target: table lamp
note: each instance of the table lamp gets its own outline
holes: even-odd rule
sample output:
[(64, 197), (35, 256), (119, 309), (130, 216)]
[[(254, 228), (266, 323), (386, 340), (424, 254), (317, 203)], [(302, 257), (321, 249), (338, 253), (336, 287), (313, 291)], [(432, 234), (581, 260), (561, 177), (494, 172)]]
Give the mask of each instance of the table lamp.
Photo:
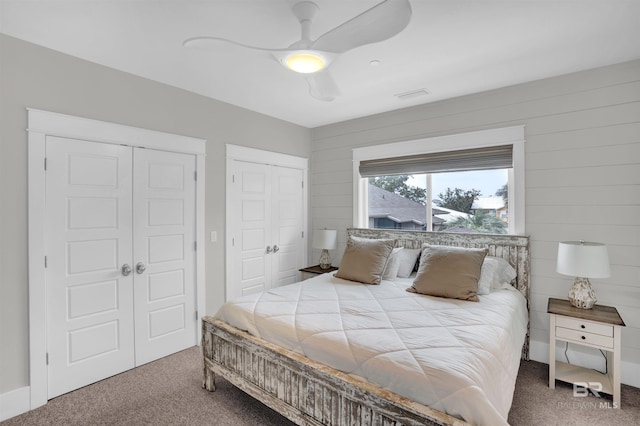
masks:
[(319, 265), (321, 269), (329, 269), (331, 266), (331, 262), (328, 250), (336, 248), (337, 240), (337, 230), (332, 230), (325, 229), (323, 230), (318, 230), (314, 231), (312, 246), (316, 249), (322, 249)]
[(559, 243), (558, 249), (557, 266), (557, 273), (576, 277), (573, 284), (568, 293), (568, 299), (573, 307), (585, 309), (591, 309), (597, 300), (588, 278), (605, 278), (610, 276), (610, 268), (608, 254), (606, 245), (601, 243), (580, 241), (565, 241)]

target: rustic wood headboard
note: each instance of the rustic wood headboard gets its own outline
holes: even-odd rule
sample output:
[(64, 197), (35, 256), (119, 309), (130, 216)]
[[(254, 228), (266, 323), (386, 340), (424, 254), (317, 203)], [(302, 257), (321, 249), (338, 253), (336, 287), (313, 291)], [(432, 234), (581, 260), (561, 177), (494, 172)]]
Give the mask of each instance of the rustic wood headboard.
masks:
[[(530, 259), (529, 240), (528, 236), (486, 234), (472, 234), (437, 232), (392, 230), (380, 229), (347, 228), (347, 235), (368, 238), (396, 239), (396, 246), (410, 248), (421, 248), (423, 244), (477, 248), (488, 248), (490, 256), (504, 258), (513, 266), (517, 274), (513, 286), (521, 292), (526, 299), (528, 312), (530, 305)], [(529, 360), (529, 323), (522, 353), (522, 359)]]

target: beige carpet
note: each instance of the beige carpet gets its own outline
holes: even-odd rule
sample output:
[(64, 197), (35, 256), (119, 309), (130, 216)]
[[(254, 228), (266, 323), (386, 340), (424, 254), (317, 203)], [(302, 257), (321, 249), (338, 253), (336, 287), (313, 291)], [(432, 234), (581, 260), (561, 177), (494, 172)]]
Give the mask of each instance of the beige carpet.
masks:
[[(210, 393), (201, 388), (202, 372), (199, 348), (194, 347), (51, 400), (45, 406), (3, 422), (2, 426), (25, 425), (253, 425), (293, 425), (289, 421), (245, 394), (224, 380), (217, 379), (217, 392)], [(624, 386), (622, 392), (622, 410), (600, 408), (601, 401), (610, 403), (610, 399), (590, 397), (574, 399), (571, 386), (559, 383), (554, 391), (547, 387), (547, 365), (531, 361), (522, 363), (509, 419), (511, 425), (640, 425), (640, 389)]]

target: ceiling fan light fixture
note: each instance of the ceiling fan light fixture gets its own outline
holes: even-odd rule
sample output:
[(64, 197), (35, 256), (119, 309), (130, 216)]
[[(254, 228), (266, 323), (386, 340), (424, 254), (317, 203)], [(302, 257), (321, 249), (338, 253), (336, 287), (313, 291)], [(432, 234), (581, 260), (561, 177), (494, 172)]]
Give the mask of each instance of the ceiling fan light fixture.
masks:
[(284, 61), (286, 67), (296, 72), (306, 74), (314, 73), (323, 70), (327, 65), (326, 59), (314, 52), (308, 51), (298, 51), (287, 56)]

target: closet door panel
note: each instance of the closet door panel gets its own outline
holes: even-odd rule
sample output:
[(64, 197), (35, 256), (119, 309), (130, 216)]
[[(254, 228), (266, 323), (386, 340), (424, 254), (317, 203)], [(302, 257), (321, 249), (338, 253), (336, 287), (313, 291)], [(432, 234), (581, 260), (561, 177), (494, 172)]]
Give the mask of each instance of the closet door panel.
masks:
[(272, 287), (289, 284), (298, 281), (298, 269), (304, 264), (303, 253), (303, 203), (302, 170), (284, 167), (271, 166), (272, 178), (272, 225), (272, 242), (279, 247), (272, 257)]
[(46, 221), (47, 343), (49, 357), (48, 376), (48, 398), (54, 397), (134, 367), (133, 302), (133, 276), (122, 274), (122, 266), (131, 263), (132, 226), (131, 207), (131, 148), (127, 147), (53, 137), (46, 137), (46, 195), (47, 217)]
[(233, 190), (231, 196), (233, 208), (236, 214), (227, 218), (235, 231), (231, 237), (233, 241), (231, 249), (232, 263), (234, 267), (230, 274), (232, 283), (228, 288), (227, 299), (262, 291), (268, 288), (271, 273), (270, 254), (266, 249), (271, 247), (271, 230), (269, 226), (271, 221), (270, 200), (270, 182), (269, 167), (263, 164), (235, 161), (234, 166)]
[(196, 344), (195, 311), (195, 156), (147, 149), (135, 149), (134, 154), (133, 206), (134, 228), (134, 266), (136, 364), (140, 365), (166, 355), (179, 351)]

